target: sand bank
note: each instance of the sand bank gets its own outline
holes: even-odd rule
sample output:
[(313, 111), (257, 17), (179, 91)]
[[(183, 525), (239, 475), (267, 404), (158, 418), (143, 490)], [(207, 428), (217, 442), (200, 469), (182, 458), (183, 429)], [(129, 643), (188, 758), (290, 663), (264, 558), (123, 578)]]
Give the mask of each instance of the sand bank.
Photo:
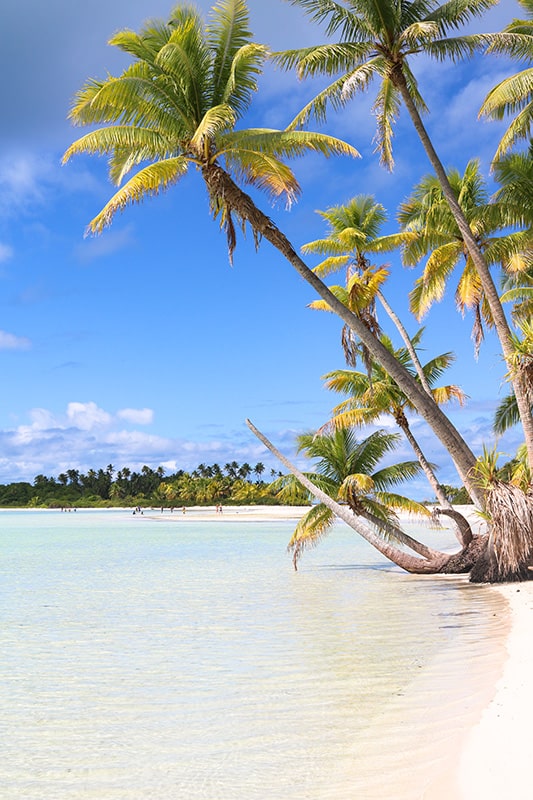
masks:
[(510, 584), (498, 587), (510, 604), (511, 627), (507, 642), (507, 659), (493, 699), (483, 713), (480, 721), (470, 732), (463, 747), (459, 767), (460, 798), (466, 800), (501, 800), (505, 798), (524, 800), (533, 796), (531, 769), (533, 761), (533, 737), (531, 733), (533, 717), (533, 583)]
[(223, 506), (221, 513), (216, 511), (216, 506), (201, 506), (187, 507), (183, 513), (182, 508), (166, 509), (162, 512), (156, 508), (144, 508), (143, 515), (154, 519), (164, 518), (164, 520), (174, 519), (178, 521), (182, 519), (205, 521), (241, 520), (252, 521), (296, 520), (309, 510), (311, 506), (284, 506), (250, 505), (248, 506)]

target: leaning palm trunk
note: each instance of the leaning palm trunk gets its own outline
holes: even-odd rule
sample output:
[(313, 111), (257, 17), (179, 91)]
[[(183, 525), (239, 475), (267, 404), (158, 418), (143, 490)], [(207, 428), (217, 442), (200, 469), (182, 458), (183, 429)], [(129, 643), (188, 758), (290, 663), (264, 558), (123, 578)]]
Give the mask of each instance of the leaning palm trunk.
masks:
[[(314, 484), (285, 457), (253, 424), (250, 420), (246, 420), (246, 424), (255, 435), (310, 493), (390, 561), (411, 574), (434, 574), (450, 572), (457, 573), (467, 573), (473, 564), (472, 558), (468, 558), (467, 548), (463, 548), (460, 554), (449, 554), (429, 548), (391, 525), (387, 532), (393, 534), (414, 551), (419, 553), (422, 557), (416, 557), (395, 546), (378, 535), (370, 528), (348, 507), (339, 504)], [(377, 527), (383, 527), (383, 523), (380, 519)]]
[(302, 260), (289, 241), (268, 216), (259, 210), (249, 195), (238, 187), (227, 172), (214, 162), (202, 166), (202, 173), (212, 199), (222, 200), (226, 208), (226, 223), (230, 237), (230, 254), (232, 249), (232, 234), (231, 210), (235, 210), (241, 219), (249, 223), (257, 239), (264, 237), (276, 248), (328, 304), (332, 309), (357, 335), (375, 358), (397, 383), (438, 437), (456, 464), (461, 478), (472, 499), (479, 507), (483, 507), (483, 493), (471, 479), (470, 474), (476, 462), (476, 458), (462, 437), (439, 407), (410, 374), (368, 329), (361, 320), (346, 307)]
[(411, 94), (400, 66), (391, 77), (407, 108), (416, 131), (435, 172), (480, 279), (486, 299), (489, 305), (494, 324), (509, 371), (510, 376), (518, 407), (528, 454), (529, 463), (533, 465), (533, 418), (526, 388), (517, 371), (512, 367), (514, 351), (510, 329), (497, 290), (486, 262), (449, 182), (444, 168), (433, 146)]
[[(396, 415), (396, 421), (410, 444), (425, 474), (428, 481), (431, 486), (440, 505), (447, 510), (451, 510), (452, 506), (442, 488), (431, 466), (427, 460), (424, 454), (412, 432), (410, 427), (404, 414)], [(464, 529), (455, 525), (456, 534), (459, 541), (463, 546), (467, 545), (471, 539), (465, 539), (464, 534)], [(452, 515), (451, 518), (455, 520)]]
[(380, 301), (387, 314), (394, 324), (402, 339), (410, 356), (418, 376), (423, 387), (427, 394), (431, 396), (431, 389), (428, 383), (416, 350), (402, 322), (381, 292), (377, 291), (376, 295)]

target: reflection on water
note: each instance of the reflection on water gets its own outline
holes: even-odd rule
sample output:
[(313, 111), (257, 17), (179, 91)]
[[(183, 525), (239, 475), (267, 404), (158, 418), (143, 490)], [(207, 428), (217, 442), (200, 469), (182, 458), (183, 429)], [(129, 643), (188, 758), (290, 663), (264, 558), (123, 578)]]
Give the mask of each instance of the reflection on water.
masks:
[[(4, 799), (133, 800), (180, 798), (187, 800), (310, 800), (401, 799), (397, 776), (404, 771), (411, 786), (424, 781), (424, 761), (446, 753), (446, 740), (459, 736), (465, 715), (480, 706), (479, 679), (492, 665), (487, 638), (506, 615), (499, 594), (468, 584), (463, 577), (417, 578), (394, 569), (342, 525), (324, 543), (304, 557), (300, 572), (294, 573), (285, 550), (294, 522), (153, 520), (117, 512), (78, 512), (74, 515), (34, 512), (0, 513), (0, 533), (3, 553), (0, 580), (2, 737), (0, 747), (0, 782)], [(428, 752), (414, 760), (407, 749), (422, 736)], [(384, 789), (389, 778), (396, 789)]]

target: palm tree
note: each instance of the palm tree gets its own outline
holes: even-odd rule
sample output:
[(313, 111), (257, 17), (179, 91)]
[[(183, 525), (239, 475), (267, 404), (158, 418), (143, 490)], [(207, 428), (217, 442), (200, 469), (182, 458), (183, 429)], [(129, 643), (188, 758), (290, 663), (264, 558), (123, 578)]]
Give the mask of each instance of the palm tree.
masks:
[[(533, 67), (529, 67), (502, 81), (489, 92), (480, 109), (480, 115), (501, 121), (506, 115), (515, 115), (500, 141), (495, 157), (497, 161), (517, 143), (530, 140), (533, 123)], [(514, 55), (521, 60), (527, 59), (530, 63), (533, 59), (533, 10), (530, 0), (517, 0), (525, 11), (527, 19), (521, 20), (516, 19), (504, 29), (502, 33), (490, 47), (491, 51)]]
[[(531, 385), (533, 369), (533, 325), (531, 318), (518, 320), (517, 324), (523, 336), (515, 338), (516, 358), (515, 369), (529, 371), (524, 380), (527, 385)], [(496, 409), (494, 423), (494, 430), (496, 434), (500, 435), (520, 421), (516, 399), (514, 393), (509, 393), (502, 400)], [(533, 390), (528, 397), (533, 408)]]
[[(434, 303), (442, 299), (449, 278), (459, 263), (463, 265), (455, 295), (457, 307), (463, 315), (467, 309), (474, 312), (473, 338), (477, 355), (484, 336), (483, 321), (492, 328), (493, 320), (480, 279), (456, 221), (445, 198), (438, 179), (432, 175), (426, 175), (416, 185), (410, 197), (399, 206), (398, 219), (403, 232), (402, 257), (406, 266), (414, 266), (429, 254), (424, 270), (410, 295), (411, 309), (418, 319), (422, 318)], [(521, 231), (509, 231), (516, 223), (514, 209), (503, 202), (489, 202), (486, 184), (479, 170), (479, 160), (469, 161), (462, 175), (456, 170), (448, 171), (448, 179), (487, 263), (491, 265), (499, 265), (510, 274), (518, 275), (526, 271), (529, 261), (527, 251), (530, 244), (531, 235)]]
[(358, 152), (346, 143), (325, 134), (291, 130), (277, 131), (262, 129), (237, 130), (236, 124), (249, 106), (266, 49), (251, 42), (245, 0), (222, 0), (214, 7), (208, 25), (191, 6), (176, 6), (168, 23), (150, 22), (139, 34), (129, 31), (118, 32), (110, 42), (135, 58), (119, 77), (88, 81), (75, 98), (70, 117), (75, 124), (93, 126), (104, 122), (104, 127), (97, 128), (74, 142), (65, 152), (64, 161), (79, 153), (108, 154), (111, 179), (118, 184), (134, 168), (136, 172), (115, 194), (88, 226), (91, 232), (98, 232), (111, 222), (116, 212), (133, 203), (172, 187), (193, 165), (200, 173), (208, 189), (212, 211), (226, 229), (230, 260), (236, 244), (236, 222), (250, 225), (257, 244), (262, 237), (271, 243), (349, 326), (405, 390), (460, 467), (460, 474), (471, 495), (482, 506), (483, 498), (468, 477), (476, 458), (457, 430), (408, 372), (401, 367), (355, 314), (346, 307), (304, 263), (292, 245), (272, 221), (238, 185), (244, 181), (277, 197), (284, 196), (291, 202), (300, 191), (296, 178), (282, 159), (310, 152), (355, 156)]
[[(451, 506), (435, 474), (434, 469), (423, 452), (411, 429), (406, 412), (414, 411), (412, 404), (406, 396), (383, 368), (374, 362), (370, 376), (366, 373), (353, 370), (336, 370), (324, 375), (326, 388), (342, 394), (348, 398), (333, 409), (332, 418), (321, 430), (334, 430), (374, 423), (384, 414), (391, 415), (411, 446), (441, 506), (449, 510)], [(425, 364), (423, 368), (428, 385), (432, 387), (454, 360), (453, 353), (444, 353)], [(432, 392), (436, 402), (440, 404), (456, 399), (462, 404), (466, 399), (464, 393), (456, 385), (446, 385), (433, 388)], [(394, 351), (392, 341), (383, 335), (382, 340), (400, 362), (409, 368), (410, 356), (405, 347)], [(413, 346), (418, 345), (423, 331), (421, 330), (413, 339)]]
[[(322, 502), (312, 507), (300, 520), (287, 547), (292, 553), (295, 570), (303, 552), (316, 544), (331, 531), (337, 513), (325, 499), (324, 495), (344, 507), (350, 517), (360, 518), (371, 526), (368, 530), (374, 539), (364, 536), (393, 562), (412, 572), (428, 572), (430, 563), (432, 571), (443, 566), (446, 560), (445, 555), (418, 542), (398, 528), (397, 511), (402, 510), (428, 519), (430, 515), (424, 506), (393, 491), (397, 485), (417, 475), (421, 467), (414, 461), (401, 462), (391, 466), (380, 466), (380, 462), (398, 443), (399, 435), (379, 430), (361, 440), (356, 439), (353, 429), (343, 428), (327, 434), (308, 433), (298, 436), (298, 450), (309, 458), (316, 459), (315, 471), (302, 474), (323, 492)], [(295, 481), (301, 482), (301, 478), (292, 473), (281, 477), (272, 485), (280, 498), (293, 496)], [(399, 549), (399, 544), (409, 547), (423, 557), (417, 558)]]
[(511, 153), (504, 156), (493, 164), (493, 172), (499, 187), (494, 197), (496, 201), (504, 203), (512, 210), (517, 222), (531, 231), (533, 223), (533, 142), (525, 153)]
[[(377, 298), (392, 321), (409, 351), (423, 388), (430, 394), (419, 359), (403, 324), (389, 304), (380, 288), (389, 276), (387, 269), (373, 267), (367, 254), (395, 249), (401, 241), (397, 236), (381, 236), (380, 231), (387, 218), (384, 207), (370, 195), (358, 195), (344, 205), (317, 212), (328, 222), (329, 229), (327, 237), (302, 245), (303, 253), (317, 253), (328, 256), (314, 270), (317, 274), (324, 276), (346, 266), (346, 290), (339, 286), (330, 288), (353, 312), (359, 314), (373, 332), (378, 336), (380, 331), (375, 311), (375, 302)], [(358, 348), (354, 346), (353, 337), (346, 334), (351, 330), (345, 325), (342, 340), (348, 366), (355, 366)], [(324, 301), (316, 301), (311, 304), (312, 308), (331, 310)], [(365, 347), (362, 360), (369, 366), (370, 360)]]
[[(439, 181), (479, 278), (507, 364), (512, 361), (513, 351), (511, 332), (490, 271), (451, 185), (422, 119), (422, 114), (427, 110), (410, 63), (412, 56), (421, 53), (441, 61), (448, 57), (455, 62), (484, 49), (491, 43), (505, 47), (504, 41), (495, 34), (472, 34), (447, 38), (447, 34), (483, 14), (487, 9), (496, 4), (497, 0), (458, 0), (441, 4), (436, 0), (322, 0), (289, 0), (294, 5), (299, 6), (317, 22), (327, 22), (327, 33), (332, 36), (340, 32), (341, 40), (317, 46), (275, 54), (277, 62), (287, 68), (297, 67), (300, 78), (322, 74), (338, 76), (303, 109), (293, 122), (294, 128), (303, 125), (313, 113), (318, 118), (324, 118), (328, 102), (334, 109), (346, 105), (358, 91), (365, 90), (376, 76), (381, 81), (374, 107), (377, 120), (377, 141), (382, 163), (392, 169), (392, 131), (402, 101), (406, 107), (418, 136)], [(511, 374), (530, 461), (533, 464), (533, 416), (520, 375)], [(525, 45), (530, 37), (515, 32), (515, 49), (519, 40)]]

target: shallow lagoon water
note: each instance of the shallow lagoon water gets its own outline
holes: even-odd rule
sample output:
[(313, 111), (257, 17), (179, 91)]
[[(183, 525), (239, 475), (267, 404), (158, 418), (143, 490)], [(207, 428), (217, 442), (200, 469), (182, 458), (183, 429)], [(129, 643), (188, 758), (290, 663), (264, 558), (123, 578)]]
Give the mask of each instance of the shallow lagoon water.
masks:
[[(0, 636), (2, 657), (0, 661), (0, 783), (3, 799), (130, 800), (181, 798), (188, 800), (380, 800), (422, 797), (428, 771), (445, 770), (465, 726), (487, 700), (481, 689), (495, 664), (493, 641), (505, 621), (505, 601), (489, 588), (472, 586), (462, 577), (417, 578), (395, 569), (341, 523), (319, 547), (304, 555), (299, 573), (294, 573), (286, 548), (295, 521), (202, 520), (168, 515), (152, 518), (121, 511), (78, 511), (74, 513), (28, 511), (0, 512)], [(431, 533), (431, 541), (453, 544), (450, 535)]]

